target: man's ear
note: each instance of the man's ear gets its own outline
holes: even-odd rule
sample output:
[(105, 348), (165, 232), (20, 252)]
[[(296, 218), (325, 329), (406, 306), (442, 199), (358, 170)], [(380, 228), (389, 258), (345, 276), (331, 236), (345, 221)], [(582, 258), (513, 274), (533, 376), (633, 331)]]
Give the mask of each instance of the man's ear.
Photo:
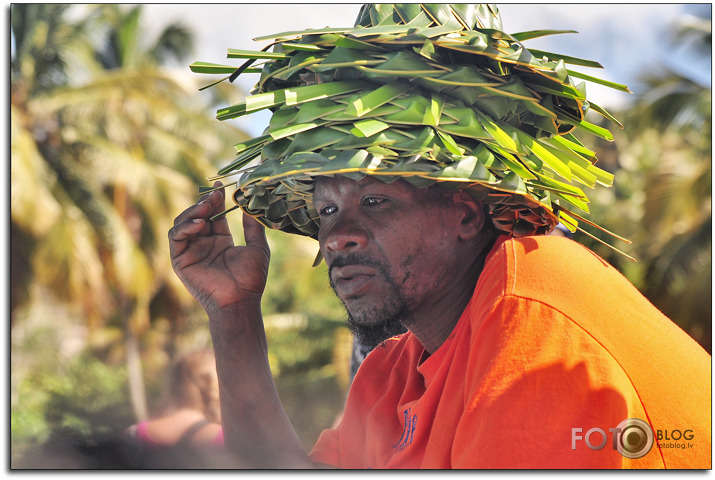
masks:
[(463, 240), (471, 240), (478, 236), (482, 231), (487, 220), (482, 203), (478, 201), (466, 190), (462, 190), (453, 195), (453, 201), (461, 215), (459, 229), (459, 238)]

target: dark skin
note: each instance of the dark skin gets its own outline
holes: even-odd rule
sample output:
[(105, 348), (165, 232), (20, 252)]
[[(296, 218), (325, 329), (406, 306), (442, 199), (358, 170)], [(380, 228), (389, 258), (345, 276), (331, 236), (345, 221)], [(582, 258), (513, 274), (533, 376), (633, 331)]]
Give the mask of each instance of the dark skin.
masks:
[[(370, 176), (358, 182), (340, 176), (317, 178), (313, 200), (321, 221), (319, 241), (321, 251), (330, 271), (331, 283), (355, 322), (372, 322), (377, 315), (393, 311), (422, 344), (427, 356), (442, 345), (454, 327), (472, 295), (487, 252), (493, 242), (493, 235), (483, 233), (486, 220), (481, 204), (464, 191), (442, 195), (416, 188), (403, 181), (387, 184)], [(278, 397), (269, 366), (260, 303), (266, 283), (270, 254), (263, 227), (255, 219), (243, 214), (245, 246), (235, 246), (225, 218), (210, 222), (210, 217), (223, 211), (225, 203), (223, 189), (205, 196), (178, 216), (169, 232), (170, 248), (173, 268), (186, 287), (207, 312), (217, 361), (224, 433), (227, 447), (250, 468), (314, 468), (299, 442)]]
[[(317, 179), (313, 201), (321, 222), (319, 237), (321, 252), (330, 270), (331, 281), (337, 294), (356, 321), (369, 323), (381, 314), (395, 307), (393, 300), (404, 306), (402, 322), (420, 341), (428, 353), (434, 352), (447, 338), (472, 295), (481, 266), (474, 252), (484, 251), (488, 239), (480, 235), (485, 221), (480, 204), (463, 191), (446, 197), (429, 194), (404, 182), (387, 183), (367, 177), (359, 183), (342, 177)], [(472, 256), (473, 262), (457, 261)]]

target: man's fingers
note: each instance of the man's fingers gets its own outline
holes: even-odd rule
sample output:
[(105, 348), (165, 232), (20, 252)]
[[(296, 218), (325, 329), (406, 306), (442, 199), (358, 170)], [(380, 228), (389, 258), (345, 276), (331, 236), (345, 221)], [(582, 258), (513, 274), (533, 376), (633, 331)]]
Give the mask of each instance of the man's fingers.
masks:
[[(213, 208), (211, 212), (211, 217), (223, 213), (225, 210), (225, 189), (223, 188), (211, 192), (207, 198)], [(231, 235), (230, 230), (225, 215), (222, 216), (212, 221), (211, 224), (213, 233), (221, 235)], [(218, 181), (214, 183), (214, 189), (222, 186), (222, 182)]]
[(218, 196), (225, 197), (224, 188), (219, 187), (223, 187), (223, 183), (219, 181), (215, 181), (212, 187), (214, 190), (207, 193), (200, 197), (199, 201), (206, 200), (208, 201), (210, 198), (214, 199)]
[(176, 217), (174, 221), (175, 226), (181, 223), (197, 219), (207, 219), (211, 216), (213, 208), (212, 203), (207, 199), (202, 199), (197, 203), (189, 207)]
[(264, 226), (251, 216), (243, 212), (243, 225), (245, 242), (247, 246), (253, 246), (261, 248), (269, 252), (269, 249), (266, 237)]
[[(207, 219), (221, 212), (225, 209), (224, 190), (222, 188), (208, 193), (200, 197), (197, 203), (188, 208), (174, 219), (174, 226), (182, 222), (196, 218), (200, 218)], [(222, 186), (222, 183), (217, 181), (213, 186), (217, 188)]]
[(225, 209), (225, 188), (218, 188), (224, 186), (220, 181), (216, 181), (212, 187), (220, 189), (215, 190), (206, 195), (206, 199), (210, 202), (213, 208), (212, 215), (215, 215), (224, 211)]
[(184, 221), (176, 225), (170, 229), (168, 234), (170, 250), (170, 255), (172, 259), (184, 252), (188, 244), (188, 239), (193, 237), (200, 233), (206, 224), (206, 220), (199, 218), (195, 218), (195, 219)]

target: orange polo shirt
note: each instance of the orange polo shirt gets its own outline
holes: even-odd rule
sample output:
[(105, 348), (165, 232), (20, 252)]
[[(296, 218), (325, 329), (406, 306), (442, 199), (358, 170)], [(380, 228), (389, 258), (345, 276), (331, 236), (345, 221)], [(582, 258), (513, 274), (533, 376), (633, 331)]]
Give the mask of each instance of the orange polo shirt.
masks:
[[(447, 341), (427, 359), (423, 347), (411, 333), (390, 339), (368, 355), (355, 377), (340, 425), (322, 433), (310, 456), (313, 461), (343, 468), (488, 468), (711, 468), (711, 358), (697, 343), (649, 303), (620, 273), (586, 248), (566, 238), (545, 236), (499, 240), (490, 253), (471, 300)], [(613, 440), (624, 441), (616, 430), (627, 419), (641, 419), (651, 426), (652, 448), (635, 446), (640, 458), (630, 459), (619, 453)]]

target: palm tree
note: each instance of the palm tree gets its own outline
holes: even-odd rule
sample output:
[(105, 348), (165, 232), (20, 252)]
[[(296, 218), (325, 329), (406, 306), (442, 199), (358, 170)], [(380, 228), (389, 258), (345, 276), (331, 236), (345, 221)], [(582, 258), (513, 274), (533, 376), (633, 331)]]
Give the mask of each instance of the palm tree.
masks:
[[(711, 352), (712, 313), (710, 300), (712, 291), (711, 254), (712, 227), (711, 216), (711, 123), (712, 96), (710, 86), (703, 86), (682, 73), (669, 69), (663, 69), (662, 73), (649, 75), (644, 81), (650, 88), (639, 100), (633, 112), (635, 118), (651, 122), (652, 127), (660, 131), (666, 141), (660, 161), (647, 172), (643, 230), (649, 232), (649, 240), (645, 258), (645, 292), (661, 309), (701, 342)], [(682, 24), (676, 31), (675, 39), (693, 39), (692, 47), (708, 55), (711, 47), (711, 23), (709, 19), (698, 19)]]
[[(605, 213), (598, 221), (632, 239), (634, 244), (630, 252), (639, 260), (636, 265), (600, 250), (614, 265), (618, 265), (653, 303), (701, 343), (706, 350), (711, 351), (711, 135), (711, 88), (696, 81), (684, 72), (665, 65), (659, 65), (641, 78), (633, 107), (621, 115), (627, 128), (617, 143), (620, 147), (620, 168), (615, 173), (616, 181), (612, 194), (601, 199), (602, 206), (593, 209)], [(711, 24), (709, 18), (687, 17), (673, 29), (673, 41), (703, 55), (703, 68), (709, 69), (708, 61), (711, 47)]]
[[(26, 251), (31, 239), (42, 237), (51, 225), (55, 223), (62, 210), (58, 198), (50, 192), (55, 179), (45, 176), (44, 160), (39, 150), (40, 144), (51, 143), (47, 136), (49, 121), (32, 118), (28, 100), (40, 92), (54, 89), (67, 83), (68, 57), (82, 49), (83, 25), (78, 23), (74, 28), (66, 28), (61, 19), (68, 6), (55, 4), (19, 5), (12, 9), (12, 29), (15, 50), (11, 63), (12, 90), (11, 99), (11, 145), (13, 156), (11, 166), (12, 190), (11, 188), (12, 226), (11, 247), (13, 251)], [(27, 262), (21, 262), (27, 255), (13, 255), (11, 307), (12, 311), (27, 298), (28, 270)], [(22, 187), (16, 182), (22, 179)]]
[[(138, 341), (150, 327), (150, 305), (158, 293), (178, 304), (189, 300), (171, 271), (165, 237), (173, 216), (194, 199), (195, 185), (213, 170), (210, 158), (230, 153), (225, 151), (241, 132), (228, 126), (218, 127), (214, 120), (206, 116), (206, 106), (193, 104), (196, 97), (169, 71), (158, 67), (169, 58), (183, 59), (191, 42), (188, 33), (177, 24), (166, 28), (152, 45), (141, 44), (141, 6), (103, 5), (92, 7), (76, 26), (64, 22), (65, 7), (17, 4), (12, 7), (12, 24), (16, 50), (13, 61), (11, 127), (12, 230), (32, 243), (23, 260), (33, 273), (27, 279), (80, 309), (91, 331), (116, 322), (124, 329), (135, 413), (139, 419), (146, 415)], [(67, 58), (81, 58), (89, 80), (78, 82), (69, 72)], [(47, 51), (52, 52), (53, 68), (40, 61)], [(20, 304), (12, 304), (14, 313)]]

